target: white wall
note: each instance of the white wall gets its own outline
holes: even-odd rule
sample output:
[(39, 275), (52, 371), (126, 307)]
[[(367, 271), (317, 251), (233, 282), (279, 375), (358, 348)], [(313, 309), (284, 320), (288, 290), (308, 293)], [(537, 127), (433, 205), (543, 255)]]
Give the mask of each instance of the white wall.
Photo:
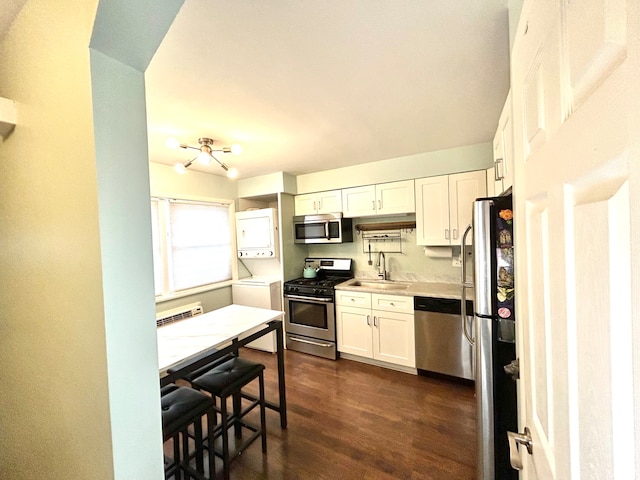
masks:
[[(173, 167), (159, 163), (149, 162), (149, 178), (151, 195), (166, 196), (181, 196), (216, 199), (223, 200), (236, 200), (237, 183), (226, 177), (188, 170), (185, 174), (181, 175), (174, 171)], [(159, 312), (196, 302), (201, 302), (205, 313), (232, 303), (231, 286), (220, 288), (157, 303), (154, 311)]]
[(160, 196), (165, 195), (183, 195), (199, 197), (206, 197), (218, 199), (235, 200), (237, 196), (237, 183), (223, 176), (214, 175), (200, 172), (193, 170), (189, 170), (184, 174), (179, 174), (170, 166), (152, 162), (149, 165), (149, 173), (151, 194)]
[(182, 4), (182, 0), (168, 0), (159, 4), (150, 0), (143, 0), (133, 3), (122, 0), (100, 0), (92, 31), (90, 64), (96, 150), (101, 258), (103, 286), (109, 399), (114, 478), (156, 479), (163, 475), (163, 459), (153, 287), (153, 267), (151, 247), (151, 218), (149, 204), (149, 175), (144, 78), (144, 71)]
[(0, 146), (0, 286), (0, 359), (3, 387), (0, 405), (0, 479), (18, 479), (114, 478), (113, 453), (108, 384), (100, 237), (88, 46), (98, 1), (29, 0), (0, 44), (0, 95), (17, 101), (18, 126)]
[(356, 277), (375, 278), (378, 271), (376, 265), (377, 251), (381, 250), (385, 252), (386, 268), (391, 280), (446, 283), (459, 283), (461, 272), (459, 267), (452, 267), (451, 247), (439, 247), (447, 256), (442, 258), (435, 258), (425, 255), (424, 247), (416, 245), (416, 235), (415, 230), (402, 232), (401, 253), (388, 253), (398, 249), (397, 243), (372, 242), (372, 256), (373, 265), (368, 265), (368, 243), (363, 241), (361, 236), (355, 232), (355, 224), (407, 221), (415, 220), (415, 214), (406, 216), (372, 217), (353, 219), (354, 231), (354, 242), (335, 245), (309, 245), (308, 253), (310, 257), (318, 256), (341, 257), (352, 258), (354, 262), (354, 272)]
[(491, 167), (493, 163), (492, 143), (488, 142), (479, 144), (396, 158), (375, 162), (297, 176), (297, 194), (344, 188), (362, 185), (381, 183), (475, 170), (481, 170)]
[[(476, 170), (483, 170), (493, 165), (492, 143), (485, 143), (426, 153), (298, 176), (297, 181), (297, 191), (301, 193), (338, 189), (361, 185), (381, 183)], [(452, 267), (451, 248), (437, 249), (446, 256), (436, 258), (425, 255), (424, 248), (416, 245), (416, 236), (415, 231), (404, 233), (401, 254), (392, 253), (386, 254), (388, 270), (392, 279), (426, 282), (460, 283), (460, 267)], [(308, 256), (348, 257), (354, 260), (355, 275), (359, 277), (372, 277), (376, 275), (375, 260), (373, 266), (368, 265), (368, 254), (363, 252), (362, 237), (354, 233), (354, 242), (338, 245), (310, 245), (307, 252)], [(415, 215), (403, 216), (366, 218), (354, 219), (354, 224), (375, 222), (415, 220)]]
[(508, 0), (509, 29), (510, 47), (510, 51), (513, 46), (519, 21), (521, 15), (523, 3), (524, 0)]
[(238, 180), (238, 197), (253, 197), (276, 194), (282, 192), (292, 194), (296, 194), (296, 178), (288, 173), (282, 172), (275, 172), (275, 173)]
[(153, 265), (150, 248), (151, 242), (151, 218), (149, 204), (149, 180), (146, 141), (140, 141), (146, 134), (143, 73), (97, 51), (92, 51), (91, 60), (99, 206), (99, 215), (104, 294), (109, 394), (113, 445), (115, 478), (151, 478), (162, 473), (162, 430), (156, 419), (141, 416), (141, 412), (150, 411), (160, 412), (160, 403), (154, 302)]
[(19, 125), (0, 147), (0, 221), (2, 228), (0, 255), (0, 330), (4, 391), (0, 398), (2, 445), (0, 449), (0, 477), (15, 480), (39, 478), (56, 479), (78, 478), (155, 480), (163, 476), (158, 376), (153, 309), (148, 169), (143, 71), (182, 2), (178, 0), (129, 2), (124, 0), (76, 1), (28, 0), (0, 45), (0, 95), (17, 101)]

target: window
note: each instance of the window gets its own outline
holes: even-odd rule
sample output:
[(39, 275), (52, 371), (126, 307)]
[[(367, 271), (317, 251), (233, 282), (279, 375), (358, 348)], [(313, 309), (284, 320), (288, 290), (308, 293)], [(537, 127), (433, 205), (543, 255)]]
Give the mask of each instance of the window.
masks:
[(230, 203), (201, 202), (163, 198), (151, 198), (155, 295), (160, 296), (170, 296), (186, 290), (231, 280), (233, 251), (231, 242)]

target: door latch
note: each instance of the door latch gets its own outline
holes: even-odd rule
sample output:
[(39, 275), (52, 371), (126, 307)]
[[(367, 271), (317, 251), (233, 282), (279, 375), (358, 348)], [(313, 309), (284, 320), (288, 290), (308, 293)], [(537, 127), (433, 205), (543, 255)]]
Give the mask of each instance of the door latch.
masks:
[(519, 359), (514, 359), (516, 360), (513, 360), (508, 364), (503, 367), (506, 374), (510, 376), (514, 381), (519, 379)]
[(533, 452), (533, 443), (529, 428), (525, 426), (524, 433), (516, 433), (508, 431), (507, 433), (509, 445), (510, 459), (511, 466), (516, 470), (523, 470), (523, 464), (518, 445), (522, 445), (526, 447), (527, 453), (531, 455)]

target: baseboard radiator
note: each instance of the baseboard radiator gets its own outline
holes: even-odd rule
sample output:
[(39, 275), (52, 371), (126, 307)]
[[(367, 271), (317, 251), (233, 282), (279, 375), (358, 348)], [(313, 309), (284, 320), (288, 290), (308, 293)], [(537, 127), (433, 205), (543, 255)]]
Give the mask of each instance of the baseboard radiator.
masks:
[(156, 322), (158, 327), (165, 325), (184, 319), (203, 314), (203, 308), (201, 302), (196, 303), (193, 303), (156, 313)]

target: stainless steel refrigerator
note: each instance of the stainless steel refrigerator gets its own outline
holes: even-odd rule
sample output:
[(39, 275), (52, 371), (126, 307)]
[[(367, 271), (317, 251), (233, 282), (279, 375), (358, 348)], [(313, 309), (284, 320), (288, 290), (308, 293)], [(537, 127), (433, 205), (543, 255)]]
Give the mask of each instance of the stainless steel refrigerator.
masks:
[(473, 222), (463, 237), (463, 252), (466, 237), (472, 230), (473, 246), (473, 282), (468, 282), (465, 267), (463, 272), (463, 306), (467, 288), (474, 288), (474, 306), (473, 325), (468, 324), (463, 313), (462, 319), (467, 339), (475, 345), (475, 383), (477, 407), (477, 480), (491, 480), (518, 479), (517, 471), (510, 467), (507, 431), (517, 431), (517, 413), (516, 380), (518, 375), (515, 345), (515, 314), (513, 222), (512, 195), (477, 199), (473, 205)]

